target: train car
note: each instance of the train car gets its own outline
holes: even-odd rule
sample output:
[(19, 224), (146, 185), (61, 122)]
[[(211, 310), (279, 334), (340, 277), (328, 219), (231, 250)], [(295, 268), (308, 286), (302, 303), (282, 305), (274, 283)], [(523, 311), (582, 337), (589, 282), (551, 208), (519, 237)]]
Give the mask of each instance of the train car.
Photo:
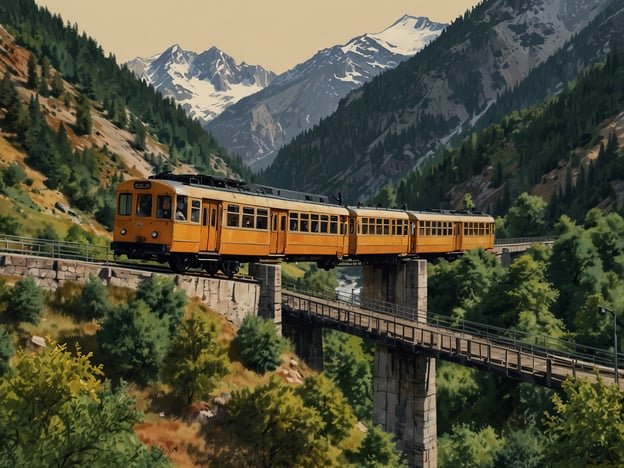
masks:
[(346, 233), (346, 226), (349, 213), (346, 208), (335, 205), (323, 205), (293, 201), (288, 201), (283, 209), (285, 215), (287, 210), (288, 221), (286, 231), (286, 239), (285, 248), (283, 252), (286, 260), (293, 261), (316, 261), (320, 268), (328, 269), (338, 265), (342, 259), (348, 255), (348, 247), (349, 239)]
[(485, 213), (461, 212), (422, 212), (408, 211), (411, 227), (411, 234), (409, 255), (421, 257), (442, 256), (452, 256), (479, 247), (490, 250), (494, 247), (494, 219)]
[(478, 247), (492, 249), (494, 241), (494, 219), (482, 213), (423, 212), (365, 207), (346, 207), (329, 203), (326, 197), (259, 186), (246, 185), (242, 182), (199, 175), (161, 175), (123, 182), (117, 188), (117, 201), (112, 248), (116, 256), (125, 255), (129, 258), (167, 262), (174, 271), (183, 272), (192, 267), (200, 267), (213, 274), (220, 270), (230, 277), (238, 272), (239, 263), (263, 260), (314, 261), (322, 268), (329, 269), (346, 259), (366, 264), (395, 262), (410, 257), (450, 256)]
[(193, 178), (180, 176), (160, 179), (154, 178), (122, 182), (117, 189), (117, 207), (113, 237), (111, 247), (116, 256), (125, 255), (129, 258), (168, 262), (173, 271), (182, 272), (192, 267), (202, 267), (212, 275), (220, 269), (229, 277), (237, 272), (239, 263), (271, 258), (304, 261), (315, 261), (324, 267), (335, 266), (347, 254), (348, 242), (346, 232), (347, 208), (306, 200), (296, 200), (244, 190), (237, 184), (234, 188), (210, 186), (194, 182)]
[(409, 226), (410, 220), (406, 211), (374, 208), (349, 207), (349, 258), (356, 259), (365, 263), (381, 263), (394, 262), (409, 254)]

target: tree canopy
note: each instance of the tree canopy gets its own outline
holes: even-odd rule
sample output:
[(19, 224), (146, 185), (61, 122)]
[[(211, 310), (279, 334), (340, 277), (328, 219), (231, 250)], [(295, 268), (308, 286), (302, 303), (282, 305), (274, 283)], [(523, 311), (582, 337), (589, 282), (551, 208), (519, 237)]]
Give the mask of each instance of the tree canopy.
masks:
[(595, 384), (584, 378), (568, 378), (563, 384), (563, 395), (557, 394), (553, 395), (554, 411), (546, 413), (546, 425), (548, 429), (548, 441), (545, 452), (547, 460), (552, 466), (616, 466), (624, 463), (624, 395), (616, 384), (606, 385), (599, 375)]
[(220, 327), (216, 320), (208, 320), (202, 313), (195, 313), (179, 324), (169, 350), (164, 359), (161, 375), (163, 382), (171, 386), (174, 393), (182, 398), (187, 404), (191, 404), (196, 398), (206, 399), (217, 384), (220, 378), (230, 370), (230, 362), (225, 348), (218, 340)]
[(77, 348), (73, 354), (66, 349), (66, 345), (51, 344), (37, 353), (19, 352), (18, 361), (13, 372), (6, 373), (0, 377), (0, 433), (0, 466), (124, 466), (130, 464), (137, 466), (168, 466), (168, 462), (159, 451), (149, 451), (134, 433), (134, 424), (140, 421), (141, 414), (133, 409), (134, 401), (125, 394), (126, 387), (122, 385), (115, 390), (99, 379), (103, 376), (102, 368), (91, 364), (89, 354), (85, 355)]

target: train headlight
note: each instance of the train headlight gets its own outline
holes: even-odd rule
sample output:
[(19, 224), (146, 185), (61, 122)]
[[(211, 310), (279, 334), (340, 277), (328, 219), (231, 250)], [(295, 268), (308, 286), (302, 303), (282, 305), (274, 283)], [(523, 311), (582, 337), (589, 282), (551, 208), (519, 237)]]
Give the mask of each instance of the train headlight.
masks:
[(126, 228), (122, 228), (120, 231), (121, 236), (122, 235), (126, 235), (127, 233), (127, 232)]
[(156, 239), (158, 236), (159, 235), (157, 231), (152, 231), (151, 236), (154, 239)]

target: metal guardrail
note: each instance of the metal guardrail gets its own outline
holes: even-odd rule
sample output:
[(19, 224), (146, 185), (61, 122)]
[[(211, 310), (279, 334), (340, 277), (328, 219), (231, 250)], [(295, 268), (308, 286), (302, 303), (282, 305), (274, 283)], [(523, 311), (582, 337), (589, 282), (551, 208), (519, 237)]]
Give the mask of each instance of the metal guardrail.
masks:
[(539, 237), (527, 237), (505, 238), (496, 238), (494, 245), (523, 244), (543, 243), (541, 244), (549, 243), (547, 244), (553, 243), (556, 239), (556, 237), (550, 236), (543, 236)]
[(106, 246), (100, 246), (81, 243), (22, 237), (6, 235), (0, 235), (0, 251), (26, 255), (45, 257), (57, 259), (70, 259), (91, 262), (102, 262), (107, 263), (113, 259), (113, 252)]
[[(106, 246), (100, 246), (74, 242), (67, 242), (63, 241), (24, 237), (0, 234), (0, 251), (22, 254), (54, 258), (62, 258), (79, 260), (93, 262), (98, 262), (102, 261), (107, 262), (112, 261), (114, 257), (113, 252)], [(495, 244), (499, 245), (523, 243), (536, 243), (553, 242), (555, 237), (527, 237), (520, 238), (496, 239)]]
[[(480, 323), (463, 320), (421, 311), (421, 313), (415, 308), (383, 301), (365, 299), (360, 294), (328, 291), (303, 288), (299, 285), (285, 282), (282, 288), (298, 293), (325, 300), (348, 305), (355, 305), (362, 309), (392, 317), (400, 318), (413, 322), (415, 327), (418, 327), (418, 315), (427, 317), (426, 324), (451, 333), (455, 336), (477, 338), (500, 345), (517, 351), (535, 356), (562, 359), (574, 361), (582, 361), (589, 364), (613, 368), (614, 360), (613, 352), (543, 335), (529, 333), (518, 330), (502, 328)], [(618, 352), (618, 362), (624, 362), (624, 355)]]

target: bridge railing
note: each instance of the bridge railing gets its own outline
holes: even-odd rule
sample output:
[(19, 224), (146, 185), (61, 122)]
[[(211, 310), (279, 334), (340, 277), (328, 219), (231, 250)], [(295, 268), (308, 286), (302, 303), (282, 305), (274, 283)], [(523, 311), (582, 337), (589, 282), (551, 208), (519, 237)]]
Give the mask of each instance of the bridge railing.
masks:
[(556, 239), (556, 237), (550, 236), (543, 236), (539, 237), (526, 237), (504, 238), (495, 238), (495, 245), (523, 244), (542, 243), (542, 244), (549, 243), (553, 243)]
[[(462, 336), (468, 336), (498, 343), (537, 356), (549, 357), (555, 352), (559, 358), (574, 360), (579, 360), (601, 366), (612, 367), (614, 362), (614, 356), (613, 352), (539, 334), (533, 334), (519, 330), (503, 328), (481, 323), (458, 319), (447, 316), (421, 311), (420, 317), (427, 315), (426, 324), (441, 329), (456, 333)], [(321, 299), (355, 305), (365, 310), (408, 320), (412, 322), (418, 322), (419, 312), (416, 308), (383, 301), (366, 299), (360, 294), (308, 288), (292, 283), (284, 282), (283, 287), (289, 290)], [(618, 353), (618, 362), (624, 362), (624, 354)]]
[(68, 242), (53, 240), (5, 235), (0, 235), (0, 251), (26, 255), (46, 257), (58, 259), (62, 258), (92, 262), (110, 262), (113, 258), (113, 254), (107, 246), (101, 246), (75, 242)]

